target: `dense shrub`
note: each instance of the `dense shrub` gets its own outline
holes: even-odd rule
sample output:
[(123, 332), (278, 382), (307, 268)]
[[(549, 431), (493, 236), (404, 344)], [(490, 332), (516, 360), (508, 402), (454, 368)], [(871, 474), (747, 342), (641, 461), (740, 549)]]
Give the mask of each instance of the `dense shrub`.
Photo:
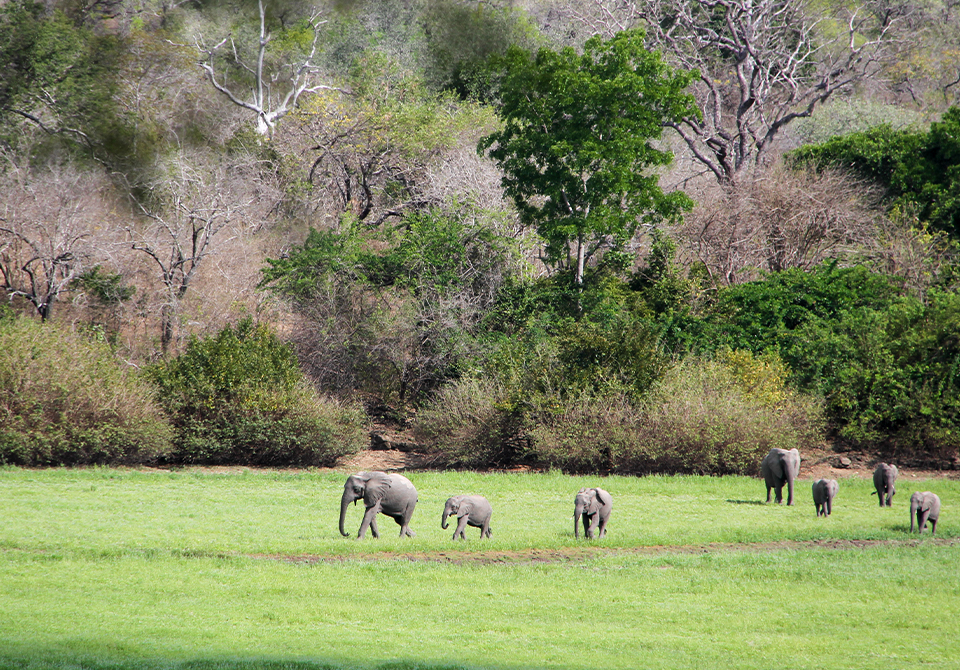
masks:
[(0, 463), (30, 466), (100, 464), (137, 464), (153, 462), (170, 452), (172, 432), (162, 412), (155, 402), (152, 387), (137, 375), (135, 369), (118, 360), (106, 343), (52, 323), (41, 323), (28, 318), (0, 317)]
[(762, 456), (772, 447), (804, 449), (818, 444), (822, 438), (822, 416), (818, 403), (812, 398), (791, 392), (786, 385), (786, 370), (778, 358), (756, 358), (747, 352), (720, 352), (715, 360), (688, 358), (663, 376), (636, 409), (623, 397), (573, 399), (547, 411), (537, 412), (530, 434), (532, 453), (539, 464), (580, 472), (596, 471), (644, 473), (655, 472), (714, 474), (756, 474)]
[(448, 464), (465, 467), (491, 467), (521, 463), (573, 472), (756, 474), (763, 455), (772, 447), (807, 449), (822, 441), (823, 425), (820, 405), (814, 398), (791, 391), (786, 384), (787, 370), (776, 356), (755, 357), (747, 351), (720, 351), (715, 359), (689, 358), (666, 373), (641, 402), (633, 401), (631, 392), (611, 390), (604, 394), (533, 394), (524, 399), (511, 395), (503, 384), (488, 380), (467, 379), (445, 387), (434, 403), (419, 414), (416, 425), (419, 440), (439, 452)]
[(511, 465), (523, 459), (522, 417), (506, 400), (503, 387), (496, 382), (486, 379), (463, 379), (447, 385), (440, 390), (434, 402), (419, 413), (414, 424), (414, 433), (419, 441), (438, 453), (445, 464), (456, 467), (491, 467)]
[(162, 405), (169, 414), (177, 433), (175, 450), (169, 457), (172, 462), (210, 464), (237, 463), (259, 465), (330, 465), (340, 456), (357, 451), (367, 439), (363, 410), (318, 396), (304, 379), (292, 350), (265, 327), (255, 325), (248, 319), (207, 339), (193, 339), (179, 357), (151, 368), (151, 376), (157, 385)]

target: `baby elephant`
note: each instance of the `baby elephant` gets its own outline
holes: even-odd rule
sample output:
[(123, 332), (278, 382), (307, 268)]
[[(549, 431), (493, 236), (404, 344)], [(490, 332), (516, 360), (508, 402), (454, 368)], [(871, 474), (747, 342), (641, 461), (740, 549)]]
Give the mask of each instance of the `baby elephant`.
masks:
[(892, 499), (896, 492), (895, 483), (898, 475), (898, 471), (895, 465), (884, 463), (879, 463), (876, 467), (873, 474), (873, 480), (880, 506), (892, 506)]
[(838, 482), (833, 479), (819, 479), (813, 482), (812, 490), (817, 516), (829, 516), (832, 510), (832, 502), (838, 491)]
[(448, 527), (447, 520), (449, 516), (454, 515), (458, 516), (458, 525), (451, 539), (465, 539), (465, 527), (468, 525), (481, 528), (480, 537), (491, 537), (490, 521), (492, 516), (492, 506), (484, 497), (472, 495), (457, 495), (449, 498), (445, 503), (441, 525), (444, 530)]
[(583, 520), (584, 534), (589, 539), (596, 537), (604, 537), (606, 533), (606, 525), (612, 510), (612, 496), (604, 490), (599, 488), (581, 488), (575, 498), (574, 530), (575, 536), (579, 539), (578, 525), (582, 514)]
[(913, 532), (914, 526), (914, 519), (916, 519), (919, 533), (922, 533), (929, 520), (931, 527), (931, 534), (935, 535), (936, 526), (939, 516), (941, 504), (939, 497), (931, 491), (913, 493), (911, 497), (911, 525), (910, 532)]

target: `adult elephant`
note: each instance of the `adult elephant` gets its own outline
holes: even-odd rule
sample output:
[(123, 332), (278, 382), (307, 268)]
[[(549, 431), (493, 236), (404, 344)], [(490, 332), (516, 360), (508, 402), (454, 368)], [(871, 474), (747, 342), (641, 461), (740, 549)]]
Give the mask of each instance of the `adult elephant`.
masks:
[(765, 481), (767, 493), (767, 503), (771, 502), (771, 489), (775, 490), (777, 503), (782, 504), (782, 488), (785, 483), (788, 488), (788, 496), (787, 505), (793, 505), (793, 492), (794, 482), (799, 473), (800, 459), (799, 451), (795, 448), (790, 450), (786, 450), (778, 448), (772, 448), (761, 462), (761, 471)]
[(876, 467), (873, 474), (873, 480), (880, 506), (892, 506), (892, 499), (896, 492), (895, 486), (895, 482), (898, 476), (898, 469), (893, 465), (881, 462)]
[(485, 497), (474, 495), (458, 495), (449, 498), (445, 504), (441, 522), (442, 529), (447, 529), (448, 525), (447, 521), (448, 517), (455, 515), (459, 521), (452, 539), (465, 539), (465, 527), (469, 525), (480, 529), (480, 538), (491, 538), (491, 532), (490, 523), (492, 515), (492, 506)]
[(817, 515), (826, 517), (830, 515), (832, 511), (832, 502), (838, 491), (839, 486), (837, 480), (833, 479), (817, 479), (812, 486), (812, 493)]
[(344, 529), (345, 516), (348, 505), (362, 499), (366, 508), (357, 538), (364, 538), (368, 526), (375, 538), (379, 537), (376, 519), (378, 512), (393, 518), (401, 526), (400, 537), (406, 536), (415, 537), (415, 533), (408, 527), (418, 499), (418, 494), (412, 483), (405, 477), (399, 474), (374, 471), (360, 473), (349, 476), (345, 484), (340, 506), (339, 529), (342, 536), (348, 536)]
[(581, 488), (575, 498), (574, 529), (576, 538), (579, 539), (579, 525), (581, 517), (586, 538), (591, 539), (595, 537), (604, 537), (606, 533), (606, 526), (612, 510), (612, 496), (605, 490), (598, 488)]
[(914, 520), (916, 520), (919, 533), (922, 533), (929, 520), (931, 527), (931, 534), (935, 536), (935, 531), (940, 512), (941, 502), (937, 495), (929, 491), (913, 493), (911, 497), (911, 525), (910, 532), (913, 532), (914, 526)]

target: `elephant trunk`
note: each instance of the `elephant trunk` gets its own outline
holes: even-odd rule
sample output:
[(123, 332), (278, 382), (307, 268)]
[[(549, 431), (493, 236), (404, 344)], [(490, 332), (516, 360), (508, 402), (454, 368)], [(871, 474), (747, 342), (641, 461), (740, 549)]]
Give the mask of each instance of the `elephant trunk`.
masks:
[(448, 527), (447, 519), (454, 513), (453, 505), (448, 501), (445, 505), (443, 512), (441, 523), (441, 529), (447, 529)]
[(577, 505), (575, 509), (574, 520), (574, 526), (575, 538), (579, 540), (579, 525), (581, 516), (583, 512), (583, 508), (581, 505)]
[(918, 519), (918, 510), (920, 506), (917, 502), (911, 500), (911, 521), (910, 532), (912, 533), (914, 530), (914, 523), (915, 519)]
[(351, 501), (347, 492), (344, 492), (341, 502), (339, 521), (339, 530), (342, 536), (347, 537), (350, 533), (345, 532), (344, 523), (347, 508)]

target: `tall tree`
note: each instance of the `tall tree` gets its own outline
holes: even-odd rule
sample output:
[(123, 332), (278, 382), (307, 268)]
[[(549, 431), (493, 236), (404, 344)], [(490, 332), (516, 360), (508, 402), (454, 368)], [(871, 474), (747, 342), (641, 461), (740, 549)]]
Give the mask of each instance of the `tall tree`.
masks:
[(697, 160), (722, 183), (732, 183), (766, 159), (782, 129), (794, 120), (812, 115), (816, 107), (838, 92), (850, 90), (860, 82), (879, 75), (895, 42), (893, 28), (910, 9), (907, 4), (881, 0), (861, 0), (855, 4), (829, 3), (812, 8), (806, 0), (595, 0), (576, 14), (594, 32), (605, 36), (638, 24), (647, 28), (647, 44), (663, 51), (674, 65), (699, 72), (694, 90), (701, 112), (667, 124), (678, 132)]
[[(277, 48), (281, 53), (277, 59), (267, 52), (273, 36), (268, 27), (268, 21), (263, 0), (258, 0), (259, 18), (259, 35), (255, 49), (248, 57), (244, 54), (250, 50), (239, 46), (233, 36), (229, 35), (214, 45), (208, 45), (202, 34), (196, 37), (196, 47), (201, 55), (200, 67), (204, 70), (211, 84), (234, 104), (255, 114), (257, 134), (270, 135), (279, 120), (297, 107), (303, 94), (336, 88), (315, 81), (319, 68), (316, 62), (320, 27), (326, 22), (315, 12), (285, 33), (285, 48)], [(221, 66), (232, 70), (233, 80), (243, 82), (235, 85), (228, 75), (218, 70)], [(229, 43), (230, 55), (223, 57), (221, 51)], [(239, 87), (249, 86), (249, 93), (238, 92)]]
[(504, 127), (480, 140), (477, 151), (489, 153), (503, 171), (502, 186), (515, 203), (525, 224), (533, 225), (547, 242), (544, 260), (560, 269), (574, 268), (576, 283), (582, 285), (585, 263), (602, 248), (621, 250), (642, 223), (674, 217), (693, 203), (681, 192), (663, 193), (652, 169), (671, 163), (672, 154), (655, 146), (664, 126), (699, 114), (692, 97), (685, 90), (693, 75), (667, 67), (658, 54), (645, 50), (643, 30), (623, 31), (606, 42), (597, 36), (587, 42), (582, 56), (569, 47), (558, 51), (541, 49), (534, 55), (514, 47), (505, 58), (496, 108)]

